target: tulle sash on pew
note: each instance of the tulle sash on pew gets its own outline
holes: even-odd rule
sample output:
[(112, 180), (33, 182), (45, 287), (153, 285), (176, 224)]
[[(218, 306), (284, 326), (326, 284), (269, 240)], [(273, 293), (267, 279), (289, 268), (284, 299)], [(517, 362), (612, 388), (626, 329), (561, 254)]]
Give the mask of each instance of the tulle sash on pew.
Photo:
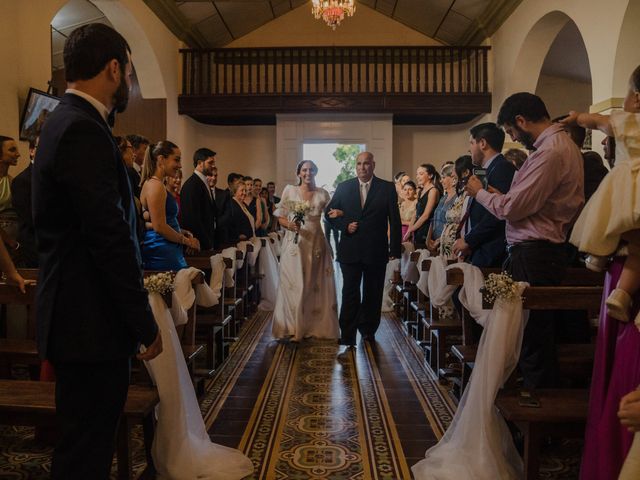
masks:
[[(182, 313), (178, 319), (172, 318), (172, 313), (158, 293), (149, 293), (149, 302), (162, 336), (163, 350), (159, 356), (145, 363), (154, 382), (158, 389), (160, 402), (156, 412), (158, 421), (152, 449), (152, 454), (159, 479), (184, 480), (202, 479), (207, 480), (238, 480), (254, 472), (252, 462), (239, 451), (212, 443), (207, 433), (175, 328), (176, 322), (182, 322)], [(191, 269), (185, 269), (185, 273), (178, 273), (176, 289), (172, 302), (179, 309), (190, 308), (197, 296), (191, 287), (191, 291), (183, 285), (190, 284)]]
[[(498, 413), (494, 404), (497, 393), (514, 369), (519, 357), (528, 312), (523, 311), (521, 298), (511, 301), (497, 301), (491, 311), (483, 311), (480, 289), (484, 283), (483, 275), (478, 268), (465, 264), (455, 264), (447, 268), (462, 268), (465, 278), (459, 299), (475, 319), (485, 327), (479, 345), (474, 368), (453, 420), (447, 431), (438, 444), (427, 451), (424, 459), (411, 468), (416, 480), (458, 480), (463, 479), (486, 480), (515, 480), (523, 477), (523, 462), (513, 444), (511, 435), (504, 420)], [(429, 291), (438, 290), (437, 295), (444, 289), (432, 283), (430, 270)], [(444, 268), (432, 263), (439, 273), (435, 273), (433, 279), (441, 278)], [(520, 283), (520, 294), (528, 284)]]

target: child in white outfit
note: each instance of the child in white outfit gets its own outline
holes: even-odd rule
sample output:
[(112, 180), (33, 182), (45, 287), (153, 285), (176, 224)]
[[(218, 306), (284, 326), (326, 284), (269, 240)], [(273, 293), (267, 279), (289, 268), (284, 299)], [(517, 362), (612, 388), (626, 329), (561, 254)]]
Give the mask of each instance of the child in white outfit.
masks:
[[(589, 254), (586, 261), (588, 268), (604, 270), (609, 256), (626, 252), (628, 256), (616, 289), (610, 295), (606, 302), (609, 316), (621, 321), (629, 321), (629, 313), (632, 306), (632, 295), (640, 289), (640, 185), (637, 180), (640, 169), (640, 66), (631, 75), (629, 91), (624, 99), (624, 112), (614, 112), (609, 116), (603, 115), (572, 112), (562, 123), (570, 124), (575, 123), (586, 128), (596, 128), (616, 138), (616, 165), (603, 180), (598, 189), (585, 206), (573, 229), (570, 241), (580, 250)], [(636, 325), (640, 326), (640, 314), (636, 319)]]

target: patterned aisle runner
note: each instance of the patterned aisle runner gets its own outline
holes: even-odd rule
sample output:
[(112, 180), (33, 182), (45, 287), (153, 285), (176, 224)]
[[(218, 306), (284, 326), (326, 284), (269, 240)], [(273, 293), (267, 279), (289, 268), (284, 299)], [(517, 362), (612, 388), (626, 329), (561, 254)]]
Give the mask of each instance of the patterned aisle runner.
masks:
[(390, 479), (411, 478), (379, 378), (367, 352), (359, 350), (356, 359), (351, 352), (343, 359), (337, 360), (338, 347), (332, 342), (308, 341), (298, 345), (279, 345), (274, 359), (239, 448), (252, 459), (256, 468), (253, 479), (308, 479), (312, 480), (339, 479)]
[[(450, 423), (454, 408), (446, 392), (435, 379), (418, 347), (405, 333), (395, 315), (383, 315), (375, 348), (361, 344), (344, 358), (337, 359), (338, 347), (332, 342), (306, 341), (301, 344), (277, 344), (270, 336), (270, 314), (259, 312), (245, 324), (228, 360), (209, 383), (200, 407), (214, 442), (242, 449), (254, 461), (255, 471), (250, 478), (257, 480), (407, 480), (411, 478), (409, 467), (424, 455), (424, 451), (437, 441)], [(49, 478), (51, 448), (34, 439), (32, 427), (0, 427), (0, 477), (21, 480), (43, 480)], [(579, 465), (581, 443), (565, 444), (552, 455), (544, 455), (540, 476), (544, 480), (567, 480), (576, 478)], [(135, 428), (132, 441), (134, 474), (139, 474), (145, 463), (141, 429)], [(116, 479), (115, 462), (111, 478)]]

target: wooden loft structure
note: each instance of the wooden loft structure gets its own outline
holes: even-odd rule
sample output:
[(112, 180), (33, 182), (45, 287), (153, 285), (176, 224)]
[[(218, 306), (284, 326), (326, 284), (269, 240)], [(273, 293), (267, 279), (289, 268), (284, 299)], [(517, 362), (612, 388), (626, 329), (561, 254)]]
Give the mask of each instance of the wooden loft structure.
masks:
[(202, 123), (224, 125), (270, 125), (276, 123), (276, 113), (392, 113), (395, 124), (434, 125), (464, 123), (491, 110), (491, 95), (488, 82), (488, 58), (490, 47), (414, 46), (347, 47), (298, 47), (182, 49), (182, 92), (178, 99), (179, 113), (187, 115)]

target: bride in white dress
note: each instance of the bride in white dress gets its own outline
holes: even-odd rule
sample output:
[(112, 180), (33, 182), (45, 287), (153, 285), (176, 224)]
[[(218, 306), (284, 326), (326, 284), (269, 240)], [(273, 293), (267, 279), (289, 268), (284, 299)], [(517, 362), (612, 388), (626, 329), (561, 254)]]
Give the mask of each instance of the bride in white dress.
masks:
[[(286, 186), (274, 215), (278, 218), (280, 225), (287, 230), (281, 247), (280, 270), (280, 282), (274, 311), (272, 332), (275, 338), (282, 339), (287, 338), (296, 341), (311, 337), (325, 339), (339, 339), (339, 329), (337, 317), (337, 302), (333, 264), (330, 249), (321, 226), (322, 214), (330, 199), (329, 192), (315, 186), (315, 179), (318, 169), (314, 162), (305, 159), (297, 165), (296, 173), (299, 179), (299, 184)], [(310, 208), (303, 224), (295, 223), (290, 208), (291, 202), (309, 202)], [(296, 231), (299, 235), (297, 243), (295, 241)]]

